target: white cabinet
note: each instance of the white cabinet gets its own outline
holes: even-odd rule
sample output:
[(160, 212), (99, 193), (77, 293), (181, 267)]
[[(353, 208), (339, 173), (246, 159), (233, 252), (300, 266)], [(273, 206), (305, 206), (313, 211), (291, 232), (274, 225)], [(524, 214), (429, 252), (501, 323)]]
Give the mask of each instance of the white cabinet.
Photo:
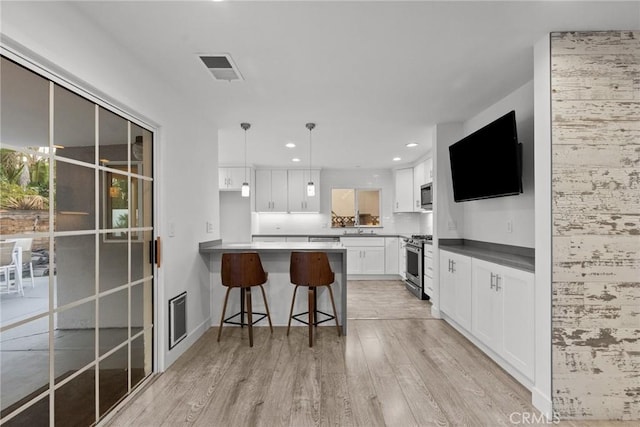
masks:
[(398, 255), (399, 269), (399, 273), (401, 277), (402, 280), (406, 280), (406, 243), (403, 238), (402, 240), (400, 240)]
[(471, 331), (476, 337), (529, 379), (533, 379), (534, 367), (534, 314), (533, 310), (534, 286), (534, 275), (528, 272), (507, 267), (481, 260), (473, 259), (472, 264), (472, 287), (473, 315)]
[(407, 168), (405, 169), (399, 169), (394, 172), (395, 184), (395, 198), (393, 208), (394, 212), (414, 212), (413, 193), (414, 189), (413, 180), (413, 168)]
[(413, 171), (413, 212), (421, 212), (421, 186), (427, 182), (425, 179), (425, 164), (426, 163), (422, 162), (414, 166)]
[(398, 254), (399, 248), (399, 237), (385, 237), (385, 274), (392, 274), (396, 275), (399, 274), (399, 258)]
[(471, 258), (467, 256), (440, 250), (440, 309), (461, 326), (467, 330), (471, 330), (472, 301), (471, 270)]
[(341, 237), (341, 242), (347, 249), (347, 274), (380, 275), (385, 273), (385, 238), (381, 237)]
[(425, 168), (424, 173), (425, 183), (433, 182), (433, 160), (434, 159), (430, 158), (425, 160), (424, 165), (425, 163)]
[[(240, 191), (242, 185), (245, 180), (245, 168), (241, 167), (222, 167), (218, 169), (219, 175), (219, 190), (228, 191)], [(247, 168), (246, 171), (246, 182), (250, 182), (251, 169)]]
[[(320, 212), (320, 170), (287, 170), (288, 178), (288, 212)], [(307, 194), (307, 185), (310, 180), (315, 184), (315, 196), (309, 197)]]
[(256, 212), (287, 212), (287, 170), (256, 170), (255, 189)]
[(433, 246), (429, 244), (425, 244), (424, 247), (424, 268), (423, 266), (424, 291), (428, 296), (432, 298), (434, 297), (433, 286)]
[(282, 236), (253, 236), (252, 239), (253, 242), (284, 242), (286, 241), (286, 237)]
[(308, 236), (287, 236), (285, 239), (286, 242), (308, 242), (309, 240)]

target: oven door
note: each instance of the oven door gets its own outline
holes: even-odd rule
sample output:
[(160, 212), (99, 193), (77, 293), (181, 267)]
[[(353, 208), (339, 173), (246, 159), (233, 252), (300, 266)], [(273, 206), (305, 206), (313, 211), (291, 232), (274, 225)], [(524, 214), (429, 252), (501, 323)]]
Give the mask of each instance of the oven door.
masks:
[(422, 248), (421, 248), (408, 244), (406, 246), (406, 277), (407, 281), (419, 288), (422, 293), (423, 257)]

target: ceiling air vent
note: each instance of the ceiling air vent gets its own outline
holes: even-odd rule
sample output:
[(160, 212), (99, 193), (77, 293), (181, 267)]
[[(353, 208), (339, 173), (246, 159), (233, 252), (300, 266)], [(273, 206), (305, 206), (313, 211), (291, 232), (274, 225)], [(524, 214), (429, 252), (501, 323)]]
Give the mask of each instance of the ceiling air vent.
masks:
[(199, 55), (199, 57), (207, 68), (212, 74), (216, 80), (234, 81), (235, 80), (243, 80), (243, 78), (237, 67), (234, 63), (230, 55), (226, 54), (219, 54), (215, 55)]

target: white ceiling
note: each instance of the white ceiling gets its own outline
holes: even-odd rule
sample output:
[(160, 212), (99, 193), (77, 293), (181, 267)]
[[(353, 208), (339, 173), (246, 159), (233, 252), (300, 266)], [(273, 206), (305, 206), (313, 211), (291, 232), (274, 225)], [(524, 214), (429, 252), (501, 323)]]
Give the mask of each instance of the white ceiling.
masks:
[[(107, 32), (157, 76), (195, 101), (193, 105), (206, 105), (206, 113), (219, 127), (219, 164), (243, 164), (243, 133), (239, 123), (246, 121), (253, 125), (248, 133), (249, 163), (267, 166), (292, 166), (291, 157), (301, 157), (297, 166), (308, 166), (308, 133), (304, 124), (310, 121), (318, 123), (313, 135), (313, 166), (339, 168), (385, 168), (397, 166), (391, 157), (400, 156), (404, 165), (416, 160), (430, 150), (430, 128), (437, 123), (466, 120), (533, 78), (533, 45), (548, 32), (559, 30), (629, 29), (640, 26), (640, 2), (611, 3), (581, 2), (399, 2), (395, 1), (319, 2), (239, 2), (185, 1), (99, 2), (78, 2), (76, 6), (85, 16)], [(198, 53), (230, 53), (245, 80), (231, 83), (215, 81), (197, 57)], [(410, 150), (404, 145), (413, 140), (421, 145)], [(289, 140), (299, 145), (293, 150), (283, 147)]]

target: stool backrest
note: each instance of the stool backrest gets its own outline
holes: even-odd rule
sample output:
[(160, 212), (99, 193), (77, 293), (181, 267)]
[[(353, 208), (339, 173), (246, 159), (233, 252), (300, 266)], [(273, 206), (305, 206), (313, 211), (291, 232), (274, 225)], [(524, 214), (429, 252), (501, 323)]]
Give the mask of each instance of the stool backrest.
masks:
[(4, 241), (0, 243), (0, 266), (7, 266), (13, 264), (13, 252), (16, 245), (16, 241)]
[(290, 264), (290, 279), (293, 284), (305, 286), (326, 286), (331, 284), (335, 281), (335, 276), (331, 269), (326, 252), (292, 252)]
[(264, 270), (258, 253), (223, 253), (221, 270), (222, 284), (228, 287), (248, 287), (262, 284), (267, 281), (267, 275)]

